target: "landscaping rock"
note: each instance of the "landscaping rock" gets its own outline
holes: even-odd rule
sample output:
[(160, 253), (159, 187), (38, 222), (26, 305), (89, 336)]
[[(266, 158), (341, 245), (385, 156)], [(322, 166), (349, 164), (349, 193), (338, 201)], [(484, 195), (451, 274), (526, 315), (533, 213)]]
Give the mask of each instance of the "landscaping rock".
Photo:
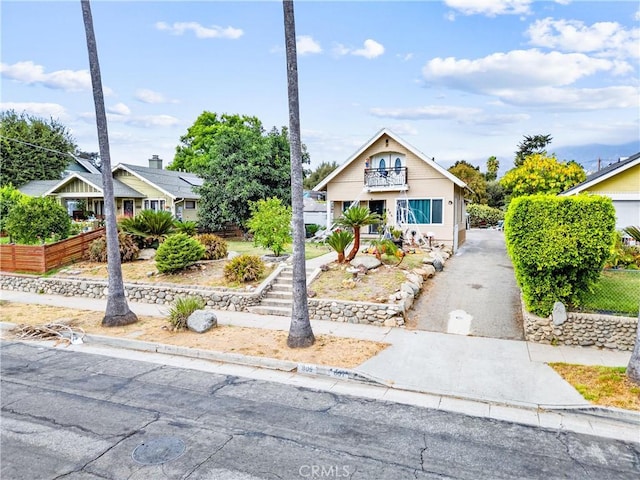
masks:
[(554, 303), (552, 314), (553, 323), (558, 326), (564, 324), (567, 320), (567, 314), (566, 309), (563, 303), (558, 301)]
[(154, 259), (156, 254), (156, 250), (152, 248), (145, 248), (140, 250), (139, 250), (137, 259), (140, 260), (149, 260)]
[(359, 256), (353, 259), (350, 263), (353, 267), (357, 267), (364, 266), (367, 270), (371, 270), (380, 267), (383, 263), (374, 256), (365, 255), (363, 256)]
[(217, 318), (214, 312), (207, 310), (196, 310), (188, 317), (187, 321), (187, 325), (188, 329), (197, 333), (204, 333), (212, 328), (217, 326)]

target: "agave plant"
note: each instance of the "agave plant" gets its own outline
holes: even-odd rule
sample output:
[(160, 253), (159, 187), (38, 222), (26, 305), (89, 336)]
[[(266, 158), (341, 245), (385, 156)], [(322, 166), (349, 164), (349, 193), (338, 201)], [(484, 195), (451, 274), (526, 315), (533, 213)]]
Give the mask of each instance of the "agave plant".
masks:
[(119, 227), (125, 232), (137, 237), (144, 246), (151, 246), (156, 247), (160, 243), (175, 230), (174, 219), (171, 213), (164, 211), (144, 210), (132, 218), (126, 218), (120, 221)]

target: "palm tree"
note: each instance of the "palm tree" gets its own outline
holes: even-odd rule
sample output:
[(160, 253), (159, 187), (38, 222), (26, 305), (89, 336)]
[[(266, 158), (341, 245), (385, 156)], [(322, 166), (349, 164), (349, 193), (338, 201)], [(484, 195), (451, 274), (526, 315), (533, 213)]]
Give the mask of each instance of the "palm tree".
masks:
[(293, 298), (292, 315), (287, 343), (290, 348), (303, 348), (311, 346), (315, 341), (309, 318), (307, 298), (305, 258), (305, 234), (303, 214), (303, 191), (302, 154), (300, 136), (300, 126), (298, 82), (296, 40), (295, 33), (294, 9), (292, 0), (283, 0), (285, 38), (286, 50), (289, 115), (289, 123), (292, 201), (293, 253)]
[(379, 214), (370, 212), (369, 208), (362, 206), (354, 206), (345, 211), (342, 215), (336, 222), (339, 225), (352, 229), (354, 236), (354, 244), (352, 249), (348, 255), (345, 261), (349, 262), (354, 259), (360, 248), (360, 233), (361, 227), (368, 225), (379, 223), (383, 220)]
[[(640, 386), (640, 311), (638, 317), (638, 322), (636, 334), (636, 339), (634, 349), (630, 358), (626, 371), (628, 378)], [(630, 226), (623, 229), (627, 234), (636, 240), (636, 242), (640, 242), (640, 228), (636, 226)]]
[(89, 0), (81, 0), (81, 4), (85, 29), (94, 101), (96, 113), (96, 121), (101, 162), (104, 202), (106, 239), (107, 243), (108, 273), (108, 290), (106, 311), (102, 322), (102, 326), (119, 326), (134, 323), (138, 320), (137, 316), (129, 309), (124, 292), (115, 209), (115, 204), (109, 147), (107, 123), (96, 42)]

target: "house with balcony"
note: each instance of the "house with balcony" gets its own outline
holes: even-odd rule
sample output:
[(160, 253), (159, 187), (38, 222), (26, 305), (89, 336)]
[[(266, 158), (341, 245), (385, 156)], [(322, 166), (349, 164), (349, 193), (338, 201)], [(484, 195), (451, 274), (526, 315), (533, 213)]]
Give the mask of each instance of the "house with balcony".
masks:
[[(326, 192), (328, 224), (333, 225), (343, 212), (354, 204), (367, 206), (370, 211), (378, 213), (386, 219), (386, 224), (402, 230), (406, 240), (422, 240), (426, 238), (451, 245), (456, 250), (466, 239), (466, 221), (465, 192), (470, 191), (467, 184), (386, 128), (379, 131), (342, 164), (312, 190)], [(371, 225), (363, 234), (377, 235), (379, 226)]]
[[(149, 167), (122, 163), (115, 166), (112, 171), (117, 216), (134, 216), (142, 210), (170, 211), (177, 219), (196, 221), (200, 195), (195, 192), (194, 188), (202, 185), (204, 180), (192, 173), (171, 171), (163, 169), (162, 160), (155, 154), (149, 160)], [(99, 171), (95, 172), (77, 170), (70, 171), (62, 180), (32, 181), (20, 187), (20, 191), (31, 196), (51, 196), (57, 199), (67, 210), (70, 216), (79, 216), (84, 211), (91, 211), (98, 219), (104, 215), (104, 199), (101, 175)]]

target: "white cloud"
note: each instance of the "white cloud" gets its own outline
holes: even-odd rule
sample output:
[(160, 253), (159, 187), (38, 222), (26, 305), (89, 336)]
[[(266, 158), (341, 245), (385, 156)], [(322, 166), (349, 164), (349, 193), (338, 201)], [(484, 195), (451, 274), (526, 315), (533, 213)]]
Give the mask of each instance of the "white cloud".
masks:
[(135, 93), (135, 98), (139, 101), (145, 103), (151, 104), (172, 103), (178, 103), (178, 101), (174, 99), (169, 99), (163, 94), (159, 92), (154, 91), (150, 89), (138, 89)]
[[(49, 73), (45, 73), (44, 67), (31, 61), (24, 61), (9, 65), (4, 63), (0, 63), (0, 72), (3, 77), (22, 83), (29, 85), (41, 85), (53, 89), (58, 89), (71, 92), (82, 91), (91, 91), (92, 89), (90, 74), (88, 70), (60, 70)], [(113, 92), (110, 88), (102, 86), (104, 95), (111, 95)]]
[(640, 28), (627, 30), (621, 25), (616, 22), (597, 22), (588, 27), (582, 21), (566, 20), (554, 20), (550, 17), (534, 22), (526, 32), (532, 45), (576, 52), (594, 52), (606, 57), (633, 58), (640, 58)]
[(230, 26), (226, 27), (221, 27), (213, 24), (211, 27), (206, 27), (196, 22), (176, 22), (170, 25), (165, 22), (157, 22), (155, 25), (156, 29), (163, 31), (167, 31), (173, 35), (182, 35), (188, 31), (192, 31), (196, 37), (201, 39), (212, 38), (237, 39), (241, 37), (244, 33), (243, 30), (235, 28)]
[(128, 115), (132, 112), (131, 111), (127, 105), (123, 103), (118, 103), (108, 108), (107, 107), (107, 112), (119, 115)]
[[(161, 127), (171, 127), (177, 125), (180, 121), (175, 117), (163, 114), (159, 115), (125, 115), (108, 113), (107, 118), (109, 122), (120, 124), (124, 124), (132, 126), (144, 128)], [(79, 118), (88, 123), (95, 123), (95, 114), (91, 112), (80, 113)]]
[(530, 14), (530, 9), (529, 7), (533, 0), (445, 0), (446, 5), (460, 12), (465, 15), (474, 15), (478, 14), (493, 17), (497, 15), (513, 15)]
[(565, 54), (557, 52), (543, 53), (536, 49), (529, 50), (517, 50), (506, 53), (497, 53), (475, 60), (448, 58), (435, 58), (428, 62), (423, 69), (423, 75), (427, 82), (476, 93), (493, 94), (505, 89), (514, 90), (526, 90), (531, 88), (569, 85), (585, 77), (601, 72), (617, 74), (632, 71), (632, 67), (625, 63), (590, 57), (580, 53)]
[(297, 37), (296, 48), (298, 54), (303, 55), (315, 53), (321, 53), (322, 49), (319, 43), (314, 40), (311, 36), (306, 35), (302, 35)]
[(404, 62), (411, 60), (414, 56), (414, 54), (412, 53), (408, 53), (404, 54), (397, 54), (396, 56), (403, 61), (406, 61)]
[(376, 58), (384, 53), (385, 49), (383, 45), (371, 39), (364, 40), (363, 48), (359, 49), (352, 49), (340, 44), (336, 44), (333, 49), (334, 54), (341, 56), (348, 55), (361, 56), (370, 59)]
[(543, 107), (547, 109), (560, 108), (564, 111), (592, 111), (610, 109), (640, 108), (640, 88), (630, 86), (615, 86), (602, 88), (584, 88), (580, 89), (566, 88), (543, 87), (531, 89), (527, 91), (505, 90), (498, 93), (503, 102), (519, 106), (530, 106)]
[(66, 110), (63, 106), (55, 103), (20, 102), (19, 102), (0, 102), (0, 110), (14, 110), (18, 113), (26, 112), (28, 114), (40, 117), (50, 117), (59, 119), (63, 119), (67, 118)]
[(396, 123), (389, 126), (390, 130), (399, 135), (403, 135), (413, 136), (418, 135), (418, 131), (412, 124), (408, 123)]

